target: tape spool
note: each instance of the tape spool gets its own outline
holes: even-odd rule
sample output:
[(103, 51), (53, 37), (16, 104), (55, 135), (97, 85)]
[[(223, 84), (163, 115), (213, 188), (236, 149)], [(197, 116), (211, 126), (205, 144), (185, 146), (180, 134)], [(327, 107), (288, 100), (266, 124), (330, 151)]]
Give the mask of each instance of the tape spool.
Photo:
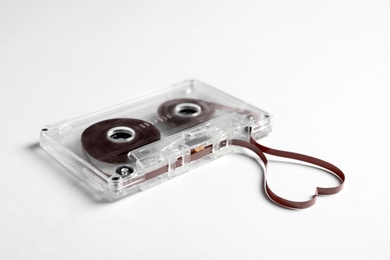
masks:
[(206, 121), (212, 118), (215, 113), (215, 108), (212, 103), (207, 102), (202, 100), (194, 99), (182, 98), (184, 99), (175, 99), (167, 101), (161, 104), (158, 109), (158, 113), (160, 117), (166, 118), (165, 123), (171, 127), (190, 127), (195, 125)]
[(119, 118), (115, 119), (112, 119), (101, 121), (90, 126), (82, 133), (81, 141), (84, 151), (92, 157), (102, 162), (111, 163), (124, 163), (128, 161), (127, 153), (130, 151), (158, 140), (161, 138), (159, 130), (153, 125), (143, 120), (127, 118)]

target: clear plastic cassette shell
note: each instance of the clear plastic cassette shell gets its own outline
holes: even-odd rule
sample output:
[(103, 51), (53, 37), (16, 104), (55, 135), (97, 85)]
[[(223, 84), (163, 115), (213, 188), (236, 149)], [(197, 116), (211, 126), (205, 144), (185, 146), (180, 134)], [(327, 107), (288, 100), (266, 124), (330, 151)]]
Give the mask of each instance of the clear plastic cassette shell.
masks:
[(220, 157), (233, 152), (239, 148), (232, 146), (230, 140), (237, 139), (248, 141), (251, 135), (254, 139), (259, 139), (271, 131), (271, 118), (268, 113), (196, 80), (188, 80), (170, 87), (91, 114), (45, 126), (41, 131), (40, 145), (71, 172), (77, 176), (101, 195), (108, 200), (114, 200), (139, 191), (147, 189)]

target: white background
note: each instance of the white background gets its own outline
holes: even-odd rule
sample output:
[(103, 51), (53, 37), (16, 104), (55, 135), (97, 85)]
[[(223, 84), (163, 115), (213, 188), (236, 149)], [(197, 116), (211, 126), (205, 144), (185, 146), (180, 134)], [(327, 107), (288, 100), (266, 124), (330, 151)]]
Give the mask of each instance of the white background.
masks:
[[(0, 259), (314, 259), (390, 259), (389, 147), (390, 51), (390, 1), (68, 1), (1, 1), (0, 5), (0, 117), (1, 121), (0, 180)], [(274, 130), (261, 142), (268, 146), (310, 154), (328, 160), (343, 169), (347, 177), (344, 190), (337, 195), (319, 198), (315, 206), (305, 210), (289, 210), (276, 206), (267, 199), (261, 190), (262, 173), (257, 161), (242, 155), (229, 155), (168, 182), (114, 203), (105, 203), (84, 188), (82, 184), (42, 150), (38, 144), (40, 126), (67, 118), (72, 118), (190, 78), (196, 78), (270, 112), (274, 117)], [(280, 194), (303, 200), (313, 193), (315, 184), (328, 186), (335, 180), (316, 171), (272, 161), (271, 165), (272, 185)]]

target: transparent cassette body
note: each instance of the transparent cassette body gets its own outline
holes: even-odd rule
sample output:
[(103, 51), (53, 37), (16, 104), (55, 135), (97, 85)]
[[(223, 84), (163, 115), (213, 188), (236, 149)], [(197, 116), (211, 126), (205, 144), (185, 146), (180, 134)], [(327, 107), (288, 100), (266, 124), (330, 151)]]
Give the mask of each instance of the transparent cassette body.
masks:
[[(170, 87), (88, 115), (46, 126), (41, 131), (40, 145), (44, 149), (74, 174), (107, 199), (114, 200), (125, 196), (154, 186), (229, 153), (236, 151), (237, 147), (231, 145), (231, 140), (236, 139), (248, 141), (251, 134), (254, 139), (258, 139), (266, 135), (271, 129), (271, 118), (268, 113), (196, 80), (188, 80)], [(122, 124), (129, 118), (143, 121), (141, 122)], [(142, 134), (149, 133), (152, 128), (152, 138), (141, 138)], [(106, 150), (112, 141), (114, 152)], [(142, 143), (134, 149), (130, 147), (138, 142)], [(106, 128), (100, 128), (103, 123)], [(172, 123), (175, 118), (180, 119)], [(118, 123), (111, 123), (118, 119)]]

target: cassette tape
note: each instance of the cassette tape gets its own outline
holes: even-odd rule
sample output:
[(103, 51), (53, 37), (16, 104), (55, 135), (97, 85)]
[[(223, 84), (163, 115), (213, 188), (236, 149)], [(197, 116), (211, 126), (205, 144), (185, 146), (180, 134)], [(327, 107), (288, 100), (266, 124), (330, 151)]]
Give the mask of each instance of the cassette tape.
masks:
[(88, 115), (46, 126), (41, 131), (40, 145), (50, 154), (74, 174), (107, 199), (114, 200), (136, 192), (144, 190), (166, 181), (227, 154), (235, 151), (237, 146), (233, 145), (232, 140), (247, 142), (252, 138), (256, 140), (271, 132), (271, 119), (270, 114), (264, 111), (203, 83), (195, 80), (190, 80), (175, 85), (171, 87)]

